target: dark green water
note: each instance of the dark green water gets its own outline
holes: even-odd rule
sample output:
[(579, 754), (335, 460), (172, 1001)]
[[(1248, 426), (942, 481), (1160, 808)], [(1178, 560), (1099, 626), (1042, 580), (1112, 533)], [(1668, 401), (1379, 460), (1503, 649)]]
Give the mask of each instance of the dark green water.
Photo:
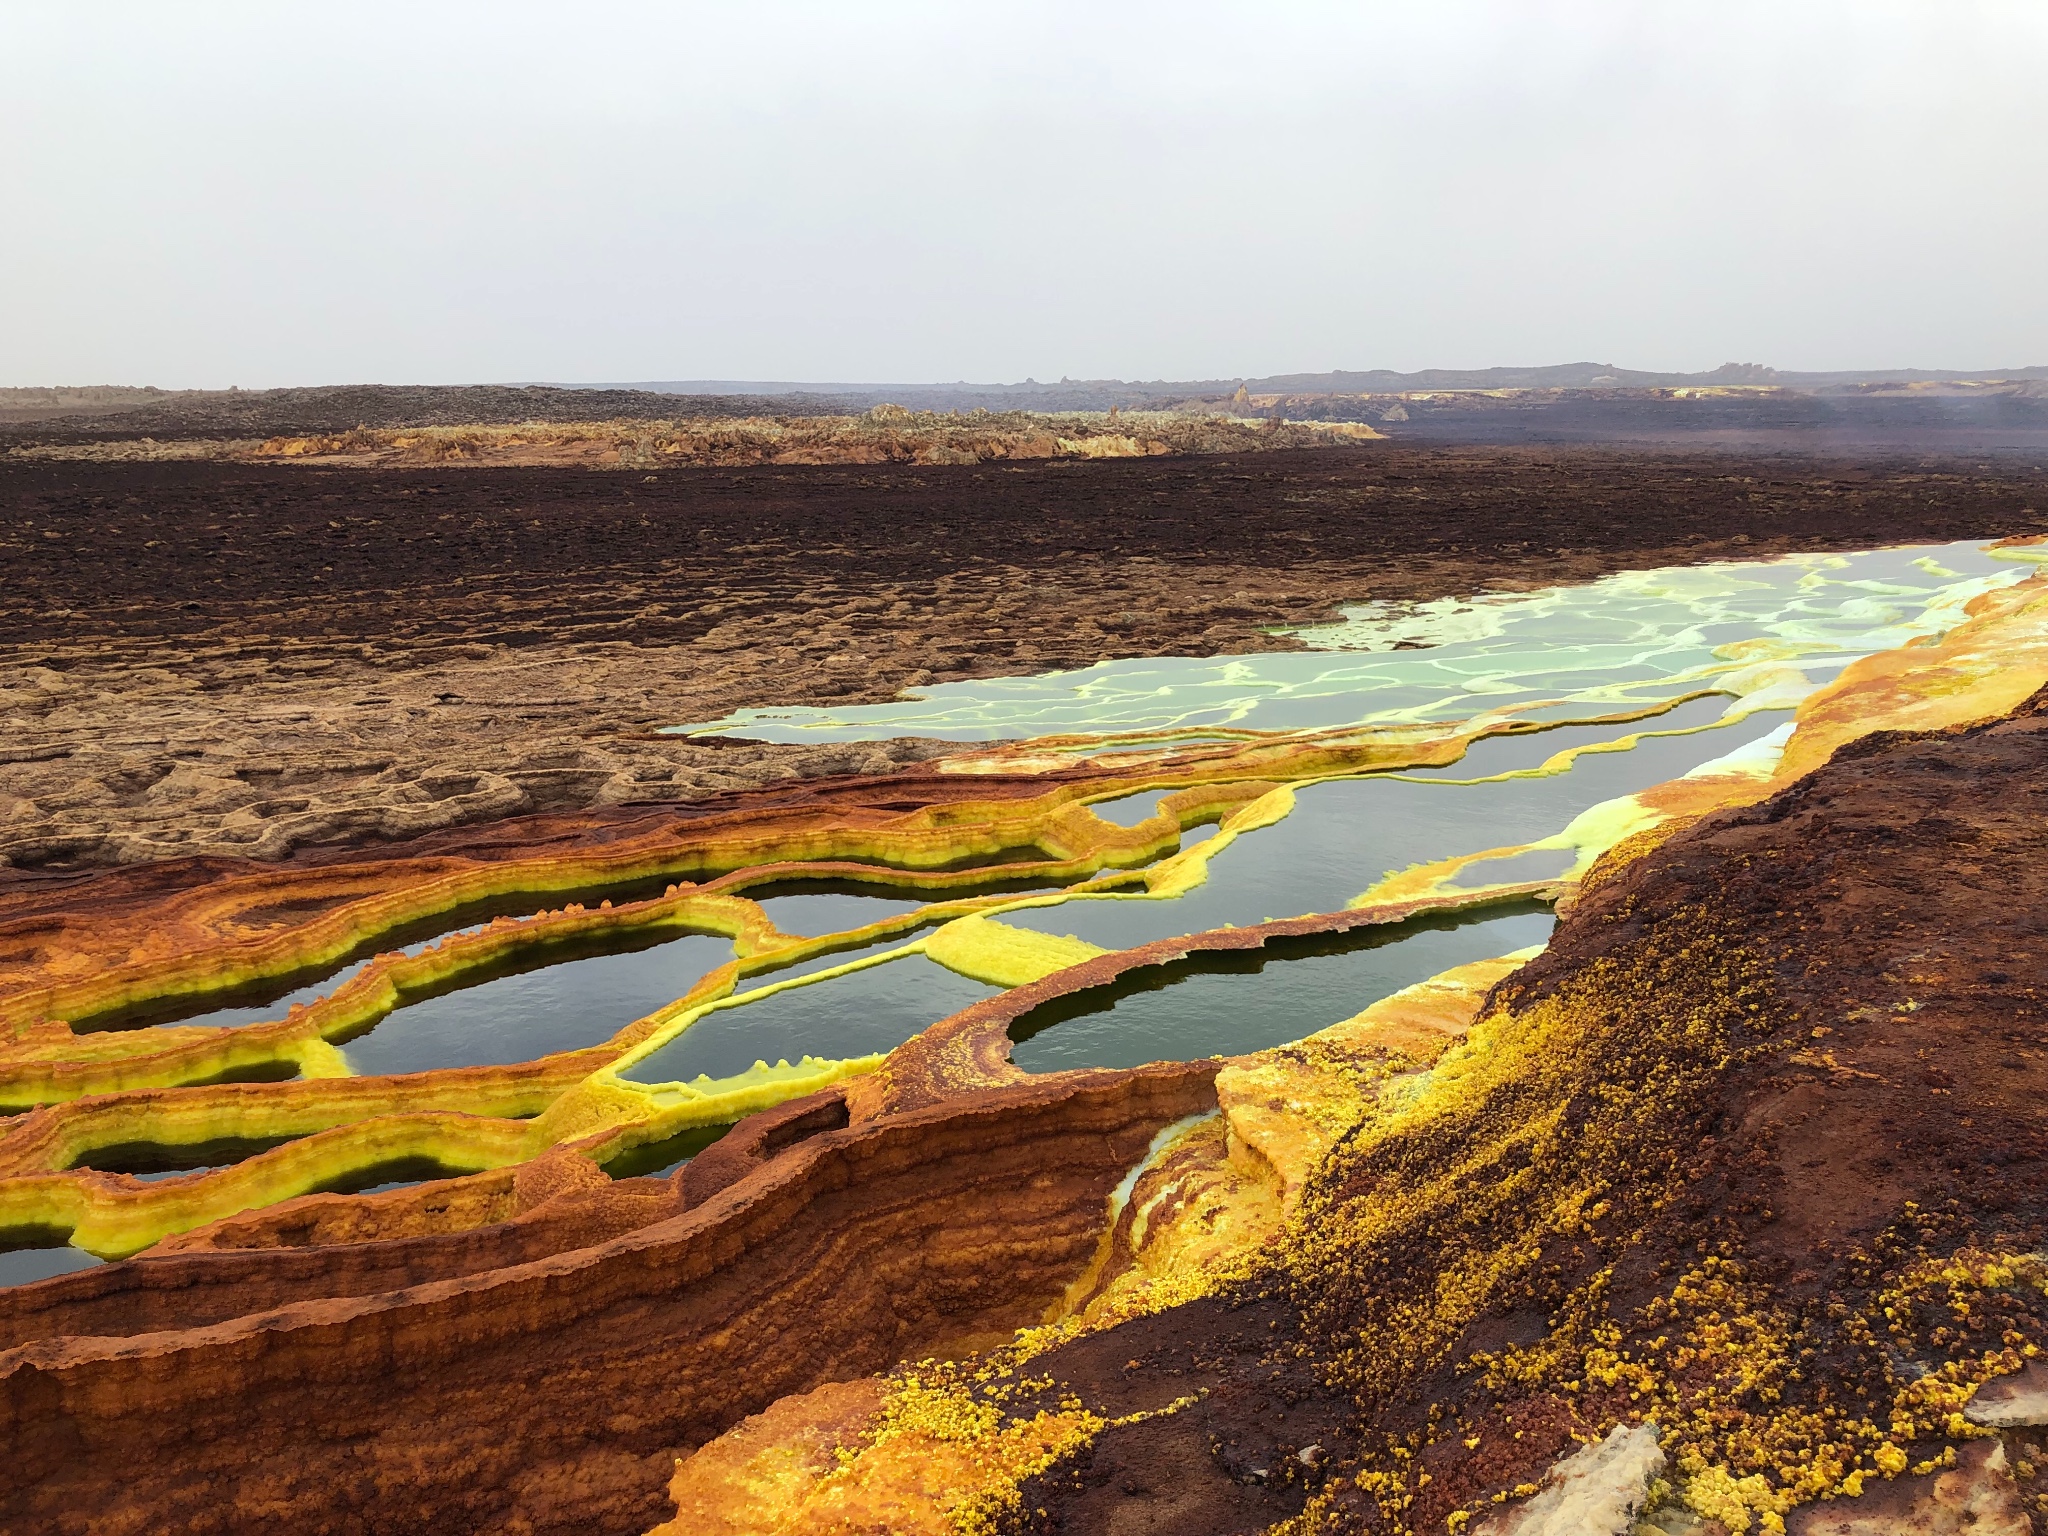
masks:
[(903, 892), (901, 887), (867, 886), (860, 882), (791, 882), (736, 892), (756, 901), (781, 932), (812, 938), (864, 926), (893, 917), (912, 913), (934, 900), (945, 900), (945, 893)]
[[(332, 993), (361, 968), (353, 963), (323, 971), (319, 976), (295, 986), (273, 982), (190, 1000), (185, 1006), (202, 1008), (198, 1013), (181, 1014), (176, 1006), (106, 1016), (74, 1023), (75, 1032), (136, 1028), (165, 1024), (234, 1027), (283, 1019), (295, 1003), (308, 1005)], [(438, 928), (432, 933), (403, 944), (386, 942), (379, 945), (378, 953), (400, 952), (415, 956), (450, 935), (477, 931), (483, 924), (471, 923), (466, 926)], [(209, 1000), (216, 1006), (204, 1007)]]
[(554, 1052), (600, 1044), (626, 1025), (680, 997), (705, 974), (732, 958), (732, 941), (724, 936), (689, 934), (630, 951), (565, 958), (562, 948), (526, 957), (527, 968), (406, 1003), (342, 1046), (350, 1065), (361, 1075), (386, 1075), (457, 1066), (521, 1062)]
[(719, 1079), (746, 1071), (757, 1062), (798, 1061), (807, 1054), (823, 1059), (847, 1058), (890, 1050), (937, 1021), (1001, 990), (962, 977), (917, 954), (832, 979), (791, 988), (735, 1008), (718, 1009), (701, 1017), (677, 1038), (620, 1074), (628, 1080), (643, 1083), (690, 1081), (701, 1075)]
[(1665, 781), (1768, 733), (1754, 721), (1744, 728), (1646, 740), (1633, 750), (1584, 756), (1568, 774), (1473, 785), (1443, 784), (1380, 776), (1315, 784), (1296, 790), (1296, 808), (1279, 823), (1243, 835), (1210, 861), (1206, 883), (1176, 899), (1092, 897), (1011, 912), (1000, 920), (1017, 927), (1077, 937), (1107, 949), (1123, 949), (1166, 937), (1340, 909), (1387, 873), (1456, 854), (1539, 839), (1555, 833), (1592, 805)]
[(805, 960), (744, 976), (739, 981), (736, 990), (743, 991), (812, 974), (860, 959), (870, 958), (900, 947), (912, 941), (914, 934), (906, 933), (891, 936), (872, 944), (830, 951)]
[(1056, 1000), (1017, 1019), (1011, 1027), (1013, 1063), (1027, 1071), (1046, 1072), (1085, 1067), (1129, 1067), (1152, 1061), (1240, 1054), (1290, 1042), (1351, 1016), (1375, 1001), (1454, 966), (1547, 942), (1555, 920), (1542, 908), (1524, 907), (1463, 920), (1437, 919), (1350, 934), (1272, 943), (1256, 951), (1207, 954), (1133, 972), (1110, 985)]
[(614, 1179), (637, 1177), (665, 1177), (722, 1137), (732, 1126), (725, 1124), (690, 1129), (660, 1141), (633, 1148), (603, 1165), (604, 1171)]
[(50, 1229), (0, 1228), (0, 1289), (23, 1284), (95, 1266), (103, 1262), (85, 1251), (68, 1245), (68, 1234)]
[(154, 1182), (190, 1173), (229, 1166), (298, 1138), (286, 1136), (270, 1138), (221, 1138), (195, 1143), (133, 1142), (98, 1148), (81, 1155), (71, 1166), (127, 1174)]

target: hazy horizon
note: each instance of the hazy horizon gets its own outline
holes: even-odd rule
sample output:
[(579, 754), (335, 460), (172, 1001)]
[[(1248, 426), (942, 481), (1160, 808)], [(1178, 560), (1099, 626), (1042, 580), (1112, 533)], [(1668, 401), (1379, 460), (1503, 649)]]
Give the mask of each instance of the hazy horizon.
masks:
[[(1180, 379), (1066, 375), (1044, 379), (784, 379), (703, 378), (587, 379), (325, 379), (247, 388), (543, 388), (567, 390), (629, 390), (685, 393), (762, 393), (814, 391), (869, 392), (894, 388), (921, 390), (1016, 390), (1074, 385), (1121, 385), (1134, 388), (1255, 383), (1298, 376), (1308, 371), (1281, 369), (1252, 374), (1199, 374)], [(2048, 363), (2016, 363), (1983, 368), (1959, 368), (1941, 364), (1862, 369), (1772, 370), (1793, 380), (1852, 374), (1935, 375), (1977, 379), (2048, 374)], [(1474, 368), (1406, 370), (1409, 374), (1533, 372), (1562, 367), (1602, 367), (1633, 374), (1704, 376), (1714, 371), (1652, 368), (1623, 363), (1574, 359), (1571, 363), (1505, 364)], [(0, 385), (0, 389), (39, 390), (112, 389), (224, 389), (244, 386), (165, 385), (155, 380), (94, 379)], [(1321, 370), (1327, 372), (1369, 376), (1394, 371), (1370, 367)], [(1752, 362), (1716, 365), (1720, 367), (1773, 367)]]
[(1269, 14), (1216, 5), (946, 7), (938, 4), (708, 6), (365, 3), (346, 16), (204, 0), (177, 8), (121, 3), (0, 14), (0, 131), (10, 143), (10, 239), (0, 243), (0, 385), (153, 384), (163, 388), (415, 382), (1192, 380), (1331, 370), (1477, 370), (1534, 357), (1678, 374), (1751, 359), (1785, 371), (2017, 368), (2048, 358), (2048, 302), (2034, 264), (2048, 239), (2048, 8), (2020, 2), (1732, 4), (1707, 12), (1622, 2), (1309, 5)]

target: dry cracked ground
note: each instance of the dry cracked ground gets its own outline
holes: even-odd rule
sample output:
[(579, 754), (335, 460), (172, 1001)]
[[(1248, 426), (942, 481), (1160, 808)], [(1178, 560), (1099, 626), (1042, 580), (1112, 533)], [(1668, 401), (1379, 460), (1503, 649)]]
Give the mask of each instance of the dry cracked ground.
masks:
[(1321, 620), (1348, 601), (1421, 598), (1583, 580), (1614, 569), (1799, 550), (2018, 534), (2048, 530), (2048, 470), (2022, 460), (1841, 459), (1585, 449), (1436, 449), (1377, 444), (1259, 454), (965, 466), (793, 466), (665, 471), (459, 467), (397, 471), (292, 465), (0, 462), (0, 881), (55, 879), (79, 868), (197, 854), (278, 858), (543, 810), (704, 800), (780, 778), (875, 771), (947, 750), (919, 739), (855, 746), (769, 746), (655, 734), (747, 706), (880, 701), (925, 683), (1076, 667), (1123, 655), (1234, 653), (1296, 644), (1271, 629)]

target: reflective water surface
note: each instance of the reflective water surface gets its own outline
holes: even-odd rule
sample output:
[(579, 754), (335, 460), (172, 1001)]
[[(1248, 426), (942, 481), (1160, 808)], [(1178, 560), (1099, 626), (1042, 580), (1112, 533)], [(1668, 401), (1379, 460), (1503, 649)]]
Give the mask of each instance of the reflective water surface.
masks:
[(1548, 912), (1532, 907), (1477, 915), (1465, 921), (1440, 919), (1317, 939), (1275, 941), (1257, 950), (1200, 954), (1175, 963), (1127, 973), (1115, 984), (1062, 998), (1023, 1015), (1011, 1026), (1013, 1063), (1028, 1071), (1044, 1072), (1083, 1067), (1129, 1067), (1152, 1061), (1241, 1054), (1293, 1041), (1344, 1019), (1392, 993), (1455, 966), (1545, 943), (1555, 922)]
[(1342, 622), (1292, 631), (1310, 650), (1205, 658), (1129, 658), (1065, 672), (944, 684), (892, 703), (843, 707), (751, 709), (683, 731), (729, 731), (768, 741), (851, 741), (909, 735), (976, 741), (1058, 734), (1211, 729), (1305, 730), (1399, 720), (1456, 718), (1499, 706), (1575, 697), (1589, 703), (1671, 696), (1751, 661), (1795, 660), (1815, 682), (1830, 677), (1851, 659), (1952, 627), (1971, 596), (2025, 576), (2026, 567), (1992, 557), (1978, 542), (1952, 544), (1621, 572), (1584, 585), (1405, 605), (1367, 604), (1346, 610)]
[(344, 1055), (358, 1075), (385, 1075), (456, 1066), (517, 1062), (601, 1043), (619, 1030), (681, 996), (706, 973), (734, 957), (730, 938), (691, 934), (633, 950), (546, 963), (547, 956), (534, 957), (532, 967), (407, 1003), (343, 1045)]
[(1647, 738), (1631, 751), (1584, 754), (1567, 773), (1478, 784), (1443, 783), (1388, 776), (1317, 783), (1297, 789), (1295, 810), (1273, 825), (1243, 834), (1210, 860), (1207, 881), (1176, 899), (1096, 895), (1007, 912), (999, 920), (1017, 927), (1071, 936), (1110, 950), (1189, 933), (1342, 909), (1386, 874), (1420, 863), (1549, 837), (1593, 805), (1674, 778), (1765, 733), (1754, 720), (1743, 727)]
[(745, 1071), (757, 1062), (798, 1061), (807, 1054), (826, 1060), (888, 1051), (938, 1020), (997, 993), (1000, 989), (962, 977), (915, 953), (828, 980), (804, 984), (705, 1014), (674, 1040), (622, 1072), (620, 1076), (642, 1083), (689, 1081), (701, 1075), (718, 1079)]
[(67, 1233), (40, 1229), (0, 1228), (0, 1289), (97, 1266), (104, 1261), (89, 1253), (69, 1245)]

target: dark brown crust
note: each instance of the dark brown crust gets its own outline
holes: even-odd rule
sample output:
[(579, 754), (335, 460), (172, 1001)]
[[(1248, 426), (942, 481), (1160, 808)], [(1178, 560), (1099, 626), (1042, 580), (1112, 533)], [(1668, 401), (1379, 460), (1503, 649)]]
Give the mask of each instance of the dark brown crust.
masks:
[(17, 800), (0, 852), (25, 870), (402, 840), (428, 829), (625, 801), (695, 801), (788, 777), (890, 771), (940, 748), (914, 742), (767, 746), (653, 735), (653, 727), (716, 719), (739, 707), (881, 701), (928, 682), (1036, 672), (1126, 656), (1222, 654), (1290, 647), (1271, 627), (1326, 618), (1336, 604), (1582, 581), (1619, 569), (1807, 550), (2030, 533), (2048, 528), (2048, 478), (2037, 463), (1540, 449), (1434, 451), (1387, 443), (1312, 452), (1034, 466), (802, 468), (662, 473), (464, 469), (399, 473), (290, 467), (0, 464), (0, 705), (17, 719), (0, 762), (0, 805)]

